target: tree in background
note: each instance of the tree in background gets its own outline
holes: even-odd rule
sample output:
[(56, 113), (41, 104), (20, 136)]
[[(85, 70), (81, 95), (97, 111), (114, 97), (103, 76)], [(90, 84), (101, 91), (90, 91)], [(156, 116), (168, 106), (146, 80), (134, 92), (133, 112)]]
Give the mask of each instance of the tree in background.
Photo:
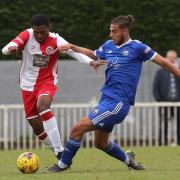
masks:
[[(104, 41), (107, 39), (109, 32), (107, 31), (110, 21), (115, 17), (119, 15), (133, 14), (136, 19), (136, 22), (133, 28), (132, 38), (141, 40), (146, 42), (156, 50), (162, 54), (164, 54), (169, 48), (174, 49), (180, 54), (180, 0), (155, 0), (151, 1), (147, 0), (142, 1), (136, 0), (59, 0), (43, 0), (39, 2), (36, 0), (5, 0), (0, 2), (0, 49), (13, 37), (17, 35), (19, 31), (22, 31), (24, 27), (30, 28), (30, 17), (36, 13), (46, 13), (50, 18), (53, 25), (53, 30), (57, 32), (71, 42), (88, 48), (95, 49)], [(0, 54), (0, 59), (5, 59), (6, 57)], [(166, 48), (168, 43), (168, 49)]]

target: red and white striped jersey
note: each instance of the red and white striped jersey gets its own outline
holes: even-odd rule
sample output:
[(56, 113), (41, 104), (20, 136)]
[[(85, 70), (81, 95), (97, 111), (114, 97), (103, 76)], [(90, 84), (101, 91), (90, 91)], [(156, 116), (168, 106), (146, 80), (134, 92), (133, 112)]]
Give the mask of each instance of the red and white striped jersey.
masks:
[(43, 83), (49, 81), (50, 83), (57, 84), (57, 78), (58, 68), (57, 63), (59, 52), (54, 52), (56, 49), (62, 45), (68, 44), (68, 42), (61, 37), (56, 33), (51, 33), (50, 31), (48, 36), (44, 42), (40, 43), (36, 41), (33, 35), (33, 29), (27, 29), (20, 33), (16, 38), (11, 41), (15, 43), (23, 50), (22, 53), (22, 61), (20, 73), (20, 86), (23, 90), (32, 91), (37, 87)]

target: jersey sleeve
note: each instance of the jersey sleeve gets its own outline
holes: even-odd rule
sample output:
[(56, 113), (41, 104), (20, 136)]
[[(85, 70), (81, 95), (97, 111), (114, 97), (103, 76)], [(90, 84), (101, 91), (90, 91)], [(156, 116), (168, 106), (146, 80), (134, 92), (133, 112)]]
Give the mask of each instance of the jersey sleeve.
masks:
[[(63, 53), (67, 54), (77, 60), (81, 63), (88, 64), (90, 64), (91, 61), (94, 61), (92, 59), (85, 55), (80, 53), (75, 52), (71, 49), (67, 50), (69, 51), (64, 51)], [(57, 34), (56, 33), (57, 41), (57, 48), (58, 48), (63, 45), (69, 44), (66, 40)]]
[(101, 59), (105, 59), (105, 44), (104, 44), (99, 47), (100, 48), (94, 51), (94, 52), (97, 57)]
[(138, 49), (138, 53), (139, 57), (143, 60), (141, 61), (153, 60), (157, 53), (148, 46), (146, 44), (140, 43)]
[(29, 34), (28, 30), (25, 30), (19, 34), (16, 38), (11, 41), (15, 43), (16, 43), (19, 48), (24, 49), (24, 47), (26, 44), (29, 38)]
[(57, 47), (59, 47), (63, 45), (69, 44), (65, 39), (61, 37), (57, 34)]

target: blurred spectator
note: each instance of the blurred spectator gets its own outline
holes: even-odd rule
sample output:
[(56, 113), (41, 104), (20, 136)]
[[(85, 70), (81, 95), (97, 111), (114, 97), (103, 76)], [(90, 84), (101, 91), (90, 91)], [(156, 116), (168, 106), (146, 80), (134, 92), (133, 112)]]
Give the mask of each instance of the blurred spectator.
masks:
[[(161, 68), (161, 69), (157, 71), (154, 81), (153, 92), (156, 101), (163, 102), (173, 102), (180, 101), (180, 79), (167, 71), (166, 70)], [(168, 143), (168, 121), (173, 119), (178, 122), (177, 123), (177, 143), (179, 146), (180, 142), (180, 107), (174, 107), (176, 108), (170, 107), (160, 107), (159, 110), (159, 119), (160, 117), (159, 126), (159, 143), (161, 146), (162, 142), (162, 122), (164, 122), (164, 142), (166, 146)], [(177, 59), (177, 52), (173, 50), (169, 50), (166, 55), (167, 60), (169, 60), (174, 66), (178, 66)]]

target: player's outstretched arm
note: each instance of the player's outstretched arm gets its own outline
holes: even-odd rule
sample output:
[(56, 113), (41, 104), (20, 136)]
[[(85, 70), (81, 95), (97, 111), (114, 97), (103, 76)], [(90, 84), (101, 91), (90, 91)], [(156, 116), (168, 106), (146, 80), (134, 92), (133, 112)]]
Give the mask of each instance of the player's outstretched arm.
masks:
[(59, 46), (58, 47), (58, 51), (61, 52), (65, 53), (77, 60), (81, 63), (88, 64), (93, 67), (97, 72), (100, 65), (101, 66), (107, 64), (107, 61), (101, 60), (101, 61), (97, 58), (92, 50), (80, 47), (69, 43), (62, 38), (59, 38), (59, 39), (61, 42)]
[(76, 52), (84, 54), (93, 59), (96, 60), (98, 59), (97, 55), (96, 57), (93, 51), (89, 49), (77, 46), (73, 44), (67, 44), (62, 46), (59, 48), (59, 51), (69, 51), (67, 50), (71, 49)]
[(172, 73), (176, 76), (180, 77), (180, 69), (179, 68), (175, 66), (171, 63), (165, 58), (158, 54), (157, 54), (152, 61), (157, 64), (158, 64), (164, 68), (165, 69)]
[(2, 52), (4, 55), (17, 54), (19, 51), (19, 49), (17, 44), (13, 42), (8, 43), (2, 50)]
[(29, 34), (28, 30), (25, 30), (22, 32), (14, 39), (9, 43), (2, 49), (2, 53), (5, 55), (16, 54), (19, 52), (21, 52), (24, 48), (24, 47), (26, 44), (29, 38)]
[(107, 64), (107, 61), (103, 60), (96, 60), (96, 61), (92, 59), (84, 54), (76, 52), (71, 49), (67, 50), (69, 51), (66, 51), (67, 54), (76, 59), (81, 63), (88, 64), (93, 67), (95, 67), (93, 68), (97, 71), (100, 65), (101, 66)]

